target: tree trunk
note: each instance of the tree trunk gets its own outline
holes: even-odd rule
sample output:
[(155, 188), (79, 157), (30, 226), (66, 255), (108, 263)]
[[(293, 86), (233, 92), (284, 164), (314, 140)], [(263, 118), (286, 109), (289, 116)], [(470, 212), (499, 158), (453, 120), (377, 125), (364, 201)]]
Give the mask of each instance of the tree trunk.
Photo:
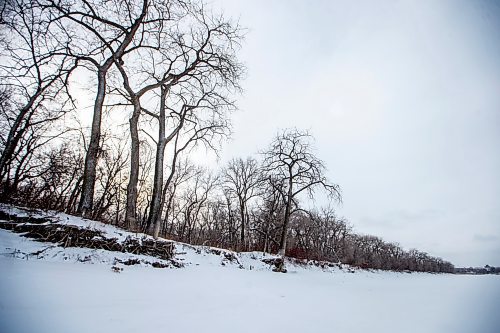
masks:
[(106, 70), (101, 68), (98, 72), (98, 84), (97, 93), (95, 101), (90, 140), (85, 159), (85, 164), (83, 176), (83, 183), (81, 196), (78, 211), (84, 218), (91, 218), (92, 214), (95, 182), (96, 178), (96, 171), (100, 142), (101, 130), (102, 110), (105, 97), (106, 81)]
[(284, 259), (286, 252), (287, 234), (290, 217), (291, 213), (292, 197), (293, 191), (292, 187), (293, 183), (292, 184), (292, 180), (290, 177), (286, 204), (283, 228), (281, 236), (280, 245), (280, 249), (278, 253)]
[(292, 198), (293, 191), (292, 190), (292, 179), (290, 178), (289, 182), (289, 186), (286, 203), (284, 220), (280, 243), (280, 249), (278, 254), (281, 258), (281, 261), (274, 271), (279, 272), (286, 273), (287, 271), (285, 267), (285, 259), (287, 239), (287, 235), (288, 227), (290, 219), (291, 212)]
[[(83, 182), (83, 187), (78, 210), (84, 217), (88, 217), (92, 216), (96, 171), (100, 140), (101, 128), (102, 112), (106, 91), (106, 75), (108, 70), (112, 66), (116, 59), (120, 59), (128, 46), (132, 41), (147, 11), (148, 1), (144, 0), (141, 13), (131, 26), (130, 31), (126, 33), (123, 41), (116, 51), (106, 60), (102, 66), (98, 67), (98, 86), (97, 93), (94, 105), (94, 110), (90, 141), (88, 150), (86, 155)], [(139, 115), (137, 112), (137, 120)], [(134, 191), (137, 193), (137, 189)], [(137, 128), (137, 123), (135, 127)]]
[(138, 185), (139, 171), (139, 144), (138, 123), (141, 109), (140, 102), (137, 98), (133, 100), (134, 108), (132, 116), (129, 121), (131, 138), (131, 160), (129, 182), (127, 187), (127, 191), (126, 214), (125, 218), (127, 226), (133, 231), (138, 231), (136, 212), (137, 210)]
[(74, 207), (76, 204), (78, 195), (80, 194), (81, 189), (80, 184), (83, 180), (83, 176), (80, 176), (74, 186), (67, 204), (67, 206), (65, 210), (66, 213), (73, 213), (74, 211)]
[(240, 200), (240, 208), (241, 228), (240, 240), (241, 244), (241, 251), (245, 251), (246, 250), (245, 245), (245, 205), (243, 200), (241, 198)]
[(161, 97), (159, 119), (158, 140), (156, 150), (155, 171), (152, 197), (148, 220), (148, 225), (151, 229), (151, 233), (156, 240), (159, 234), (161, 222), (163, 189), (164, 165), (164, 155), (166, 143), (165, 130), (165, 100), (167, 91), (163, 86), (161, 89)]
[[(7, 165), (12, 158), (19, 142), (28, 128), (30, 127), (30, 120), (35, 110), (32, 110), (33, 106), (38, 98), (43, 93), (44, 89), (39, 88), (36, 93), (32, 96), (24, 107), (20, 110), (9, 131), (9, 133), (5, 142), (5, 146), (0, 157), (0, 181), (3, 181), (4, 176), (9, 174), (4, 171)], [(24, 122), (24, 125), (21, 124)]]

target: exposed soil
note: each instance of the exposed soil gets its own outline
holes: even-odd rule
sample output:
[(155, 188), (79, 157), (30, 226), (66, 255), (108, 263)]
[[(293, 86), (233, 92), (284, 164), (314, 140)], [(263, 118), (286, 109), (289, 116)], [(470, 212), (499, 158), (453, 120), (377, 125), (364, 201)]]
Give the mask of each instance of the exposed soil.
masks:
[[(22, 236), (38, 241), (43, 242), (53, 243), (63, 247), (71, 247), (97, 249), (126, 253), (151, 256), (165, 260), (170, 260), (173, 258), (175, 246), (170, 242), (155, 240), (145, 237), (141, 239), (127, 237), (123, 242), (119, 242), (116, 238), (106, 238), (101, 231), (69, 225), (58, 224), (49, 218), (22, 217), (10, 214), (0, 211), (0, 228), (22, 234)], [(157, 263), (152, 263), (153, 267), (161, 267), (165, 264)]]

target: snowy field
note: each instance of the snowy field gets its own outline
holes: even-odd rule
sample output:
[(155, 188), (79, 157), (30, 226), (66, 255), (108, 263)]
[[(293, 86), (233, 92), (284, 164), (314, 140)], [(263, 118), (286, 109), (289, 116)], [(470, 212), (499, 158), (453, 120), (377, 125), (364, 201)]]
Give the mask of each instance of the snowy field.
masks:
[(120, 273), (113, 273), (107, 266), (76, 263), (67, 263), (1, 258), (0, 263), (1, 276), (0, 289), (0, 331), (5, 333), (56, 332), (262, 332), (475, 332), (499, 333), (500, 281), (499, 276), (461, 276), (418, 274), (362, 273), (341, 273), (305, 272), (285, 274), (220, 267), (191, 267), (183, 269), (156, 269), (145, 267), (132, 267)]
[[(254, 253), (240, 255), (237, 263), (224, 262), (223, 257), (201, 251), (189, 246), (177, 245), (178, 258), (186, 264), (185, 268), (158, 269), (144, 266), (123, 266), (123, 272), (117, 273), (111, 270), (112, 260), (116, 253), (98, 250), (50, 248), (45, 244), (28, 240), (8, 231), (0, 230), (0, 333), (48, 332), (52, 333), (85, 332), (290, 332), (405, 332), (500, 333), (500, 276), (478, 276), (419, 274), (357, 271), (353, 274), (337, 268), (324, 271), (318, 268), (289, 267), (290, 272), (286, 274), (272, 272), (260, 261), (262, 254)], [(25, 254), (39, 249), (47, 249), (39, 259)], [(94, 227), (105, 228), (109, 233), (120, 232), (109, 226), (100, 226), (94, 222)], [(65, 223), (77, 222), (83, 224), (89, 222), (63, 217)], [(93, 258), (84, 263), (75, 259), (83, 257)]]

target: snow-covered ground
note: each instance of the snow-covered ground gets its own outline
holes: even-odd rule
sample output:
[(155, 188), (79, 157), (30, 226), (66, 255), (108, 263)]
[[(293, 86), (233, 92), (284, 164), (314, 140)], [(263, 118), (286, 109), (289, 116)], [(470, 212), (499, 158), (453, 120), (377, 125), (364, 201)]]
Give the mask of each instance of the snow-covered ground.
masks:
[[(371, 332), (411, 332), (500, 333), (500, 276), (480, 276), (421, 274), (358, 271), (352, 273), (339, 269), (322, 270), (314, 267), (289, 266), (290, 272), (286, 274), (275, 273), (260, 261), (262, 253), (251, 253), (239, 255), (236, 262), (227, 260), (223, 253), (206, 248), (180, 244), (176, 245), (177, 259), (185, 264), (184, 268), (155, 269), (149, 266), (119, 266), (125, 269), (117, 274), (110, 269), (116, 258), (131, 258), (126, 254), (100, 250), (78, 249), (66, 249), (32, 241), (11, 232), (0, 229), (0, 333), (49, 332), (121, 332)], [(63, 215), (57, 215), (61, 222), (106, 230), (109, 235), (128, 234), (112, 227)], [(43, 254), (36, 256), (28, 254), (44, 249)]]

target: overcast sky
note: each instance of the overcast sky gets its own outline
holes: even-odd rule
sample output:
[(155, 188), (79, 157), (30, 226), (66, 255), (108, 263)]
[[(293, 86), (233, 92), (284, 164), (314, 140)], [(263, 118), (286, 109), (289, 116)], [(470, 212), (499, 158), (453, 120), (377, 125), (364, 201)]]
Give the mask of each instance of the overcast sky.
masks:
[(380, 236), (389, 241), (399, 242), (406, 249), (414, 247), (451, 261), (456, 265), (500, 265), (500, 1), (366, 1), (214, 0), (213, 4), (230, 16), (238, 17), (248, 31), (241, 55), (248, 68), (248, 76), (243, 85), (245, 91), (239, 99), (240, 112), (234, 114), (234, 138), (225, 148), (222, 159), (253, 154), (267, 145), (279, 128), (294, 127), (310, 130), (316, 139), (317, 155), (325, 161), (330, 179), (342, 187), (344, 202), (338, 209), (339, 215), (347, 217), (358, 232)]

